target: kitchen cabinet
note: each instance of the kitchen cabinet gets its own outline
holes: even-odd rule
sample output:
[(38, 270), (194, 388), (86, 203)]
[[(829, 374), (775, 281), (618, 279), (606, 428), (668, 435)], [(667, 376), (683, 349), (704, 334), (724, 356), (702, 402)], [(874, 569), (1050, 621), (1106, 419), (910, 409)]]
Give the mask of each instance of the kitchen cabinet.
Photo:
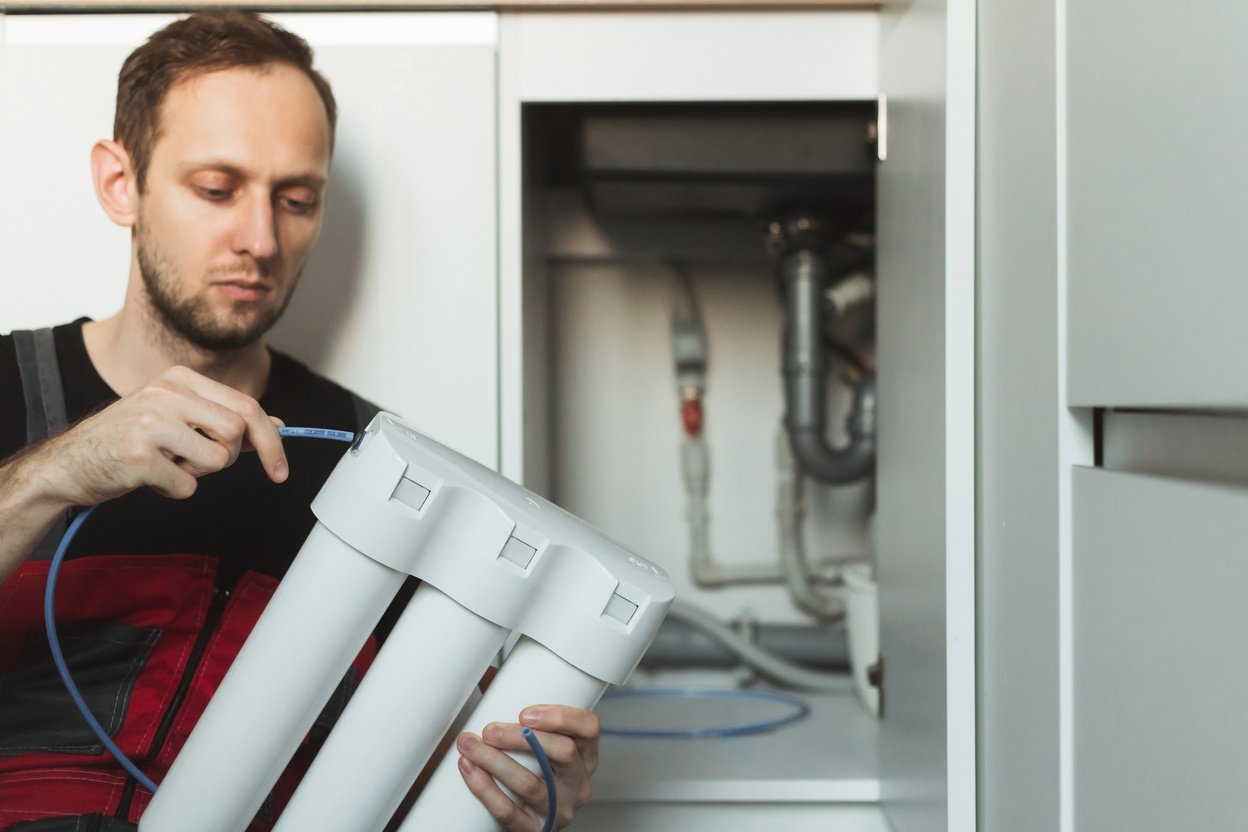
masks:
[[(500, 337), (502, 338), (502, 471), (571, 501), (610, 533), (643, 541), (627, 507), (650, 506), (680, 498), (661, 480), (643, 488), (610, 473), (621, 469), (609, 450), (627, 447), (630, 464), (661, 477), (664, 469), (640, 449), (654, 438), (653, 413), (639, 419), (619, 413), (615, 404), (584, 420), (550, 400), (561, 349), (579, 362), (596, 347), (610, 367), (610, 355), (633, 355), (629, 390), (663, 359), (645, 346), (662, 332), (646, 316), (656, 314), (638, 283), (653, 281), (663, 244), (567, 232), (568, 219), (543, 187), (540, 134), (526, 133), (526, 116), (560, 105), (887, 100), (887, 160), (878, 168), (878, 354), (880, 402), (877, 530), (881, 584), (886, 713), (870, 758), (851, 762), (847, 773), (836, 764), (853, 746), (827, 742), (828, 752), (795, 760), (810, 780), (799, 800), (789, 788), (801, 776), (774, 766), (747, 784), (778, 796), (767, 810), (772, 821), (797, 828), (875, 829), (881, 819), (861, 804), (877, 789), (885, 815), (896, 830), (975, 829), (974, 5), (920, 3), (877, 17), (869, 13), (784, 13), (751, 15), (503, 15), (500, 74)], [(652, 742), (646, 750), (608, 737), (604, 745), (603, 786), (586, 817), (595, 828), (715, 828), (751, 810), (746, 784), (723, 806), (725, 775), (710, 756), (681, 767), (682, 777), (667, 783), (667, 754), (686, 755)], [(600, 292), (620, 292), (582, 327), (599, 340), (619, 331), (619, 312), (628, 308), (639, 331), (612, 346), (563, 342), (571, 303), (595, 290), (578, 288), (600, 279)], [(595, 382), (595, 373), (579, 375), (569, 397)], [(853, 729), (830, 716), (833, 733)], [(671, 396), (647, 386), (641, 398)], [(747, 319), (738, 319), (738, 339), (746, 338)], [(659, 551), (641, 549), (672, 570)]]

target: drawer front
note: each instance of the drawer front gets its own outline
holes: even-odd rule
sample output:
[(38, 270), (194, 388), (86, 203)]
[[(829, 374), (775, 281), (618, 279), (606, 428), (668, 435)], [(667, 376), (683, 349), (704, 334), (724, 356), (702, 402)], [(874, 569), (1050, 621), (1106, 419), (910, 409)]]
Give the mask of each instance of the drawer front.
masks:
[(1248, 488), (1078, 468), (1073, 474), (1074, 526), (1074, 780), (1076, 829), (1082, 832), (1113, 829), (1166, 832), (1179, 829), (1242, 831), (1248, 827), (1248, 803), (1243, 786), (1248, 780), (1248, 657)]
[(1069, 392), (1074, 406), (1243, 406), (1248, 403), (1248, 375), (1243, 372), (1248, 336), (1241, 317), (1248, 299), (1244, 265), (1248, 260), (1248, 145), (1241, 139), (1248, 128), (1248, 98), (1242, 91), (1248, 72), (1248, 3), (1198, 0), (1180, 4), (1158, 0), (1070, 0), (1068, 7), (1068, 158)]

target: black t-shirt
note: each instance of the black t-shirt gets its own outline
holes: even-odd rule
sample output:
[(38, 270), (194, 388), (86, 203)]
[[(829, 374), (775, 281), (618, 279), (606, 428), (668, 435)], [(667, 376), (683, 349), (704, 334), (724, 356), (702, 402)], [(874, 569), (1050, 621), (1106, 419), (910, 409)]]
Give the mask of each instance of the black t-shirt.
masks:
[[(200, 478), (196, 493), (186, 501), (166, 498), (145, 487), (98, 507), (76, 536), (66, 557), (106, 554), (199, 554), (220, 557), (222, 584), (228, 586), (247, 569), (282, 577), (315, 522), (309, 505), (347, 448), (343, 442), (290, 438), (283, 441), (291, 472), (286, 482), (274, 485), (267, 477), (254, 453), (244, 453), (231, 468)], [(290, 425), (358, 431), (357, 398), (346, 389), (318, 375), (290, 357), (271, 349), (272, 363), (267, 389), (259, 401), (265, 411)], [(91, 364), (82, 336), (83, 319), (53, 328), (65, 395), (67, 416), (70, 425), (119, 398)], [(26, 412), (12, 335), (0, 336), (0, 459), (8, 458), (26, 445)], [(377, 409), (363, 403), (370, 416)]]

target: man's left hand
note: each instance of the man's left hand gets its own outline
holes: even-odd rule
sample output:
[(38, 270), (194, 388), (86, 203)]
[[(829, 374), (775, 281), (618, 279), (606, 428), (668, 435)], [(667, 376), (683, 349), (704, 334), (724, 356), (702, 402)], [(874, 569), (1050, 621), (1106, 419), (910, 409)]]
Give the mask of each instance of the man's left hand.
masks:
[[(504, 752), (528, 751), (529, 747), (521, 733), (524, 726), (532, 728), (555, 772), (558, 807), (555, 828), (562, 829), (570, 824), (576, 811), (590, 800), (591, 778), (598, 765), (599, 718), (588, 710), (556, 705), (541, 705), (527, 708), (520, 715), (521, 723), (492, 723), (486, 726), (481, 737), (471, 733), (462, 733), (455, 744), (461, 755), (459, 769), (468, 786), (489, 812), (509, 832), (540, 832), (546, 819), (548, 804), (546, 786), (540, 775), (532, 773)], [(515, 800), (498, 787), (500, 783), (517, 796)]]

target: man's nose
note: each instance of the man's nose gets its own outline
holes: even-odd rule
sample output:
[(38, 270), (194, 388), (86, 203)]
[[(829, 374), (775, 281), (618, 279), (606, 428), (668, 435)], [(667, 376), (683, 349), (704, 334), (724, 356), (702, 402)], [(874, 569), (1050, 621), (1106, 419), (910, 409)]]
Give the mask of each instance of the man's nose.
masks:
[(278, 249), (277, 232), (275, 225), (275, 211), (268, 194), (256, 194), (245, 199), (239, 206), (240, 213), (235, 230), (234, 248), (237, 253), (247, 253), (257, 260), (267, 259), (276, 254)]

